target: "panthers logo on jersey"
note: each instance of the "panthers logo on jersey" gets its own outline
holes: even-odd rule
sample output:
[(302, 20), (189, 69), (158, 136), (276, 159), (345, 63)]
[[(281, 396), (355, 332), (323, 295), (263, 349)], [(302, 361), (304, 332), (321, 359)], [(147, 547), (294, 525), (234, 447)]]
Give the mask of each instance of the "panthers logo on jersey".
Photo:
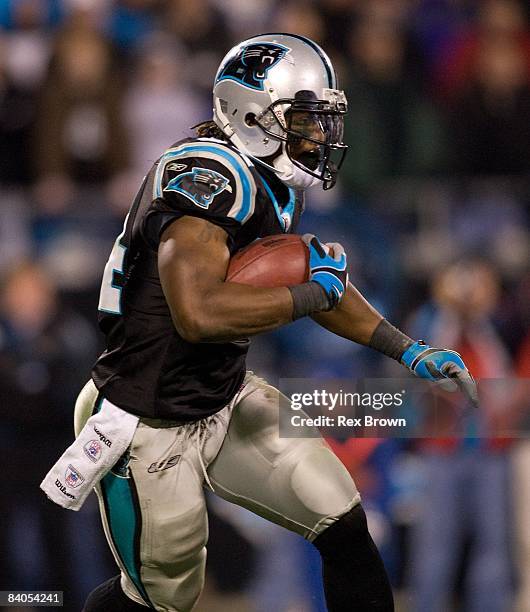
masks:
[(163, 191), (174, 191), (180, 193), (201, 208), (208, 209), (215, 197), (224, 190), (226, 190), (231, 193), (232, 189), (227, 178), (214, 170), (198, 167), (193, 167), (191, 171), (180, 174), (169, 181)]
[(279, 44), (273, 43), (253, 43), (241, 49), (235, 57), (228, 61), (218, 77), (217, 82), (224, 80), (233, 80), (249, 88), (264, 91), (264, 80), (267, 76), (267, 72), (283, 58), (290, 50), (289, 48)]

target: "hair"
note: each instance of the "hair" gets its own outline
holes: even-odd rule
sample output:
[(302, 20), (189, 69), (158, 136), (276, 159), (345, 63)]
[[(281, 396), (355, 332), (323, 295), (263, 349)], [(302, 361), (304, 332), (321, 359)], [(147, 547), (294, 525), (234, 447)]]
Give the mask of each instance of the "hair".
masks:
[(210, 120), (199, 123), (191, 128), (196, 130), (198, 136), (201, 137), (214, 138), (222, 140), (227, 140), (226, 136), (218, 125), (214, 121)]

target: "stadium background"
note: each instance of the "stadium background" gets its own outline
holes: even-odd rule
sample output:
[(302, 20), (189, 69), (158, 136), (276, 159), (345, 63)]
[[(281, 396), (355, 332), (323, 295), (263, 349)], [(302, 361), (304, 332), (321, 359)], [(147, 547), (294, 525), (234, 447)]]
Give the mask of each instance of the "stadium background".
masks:
[[(527, 3), (504, 0), (321, 0), (0, 0), (0, 446), (0, 589), (64, 589), (67, 611), (77, 610), (92, 587), (115, 573), (99, 524), (94, 498), (77, 514), (61, 510), (46, 500), (36, 486), (72, 435), (72, 403), (103, 343), (95, 322), (101, 272), (139, 179), (165, 148), (188, 133), (188, 127), (210, 116), (212, 79), (220, 59), (235, 42), (259, 32), (284, 31), (307, 35), (323, 45), (338, 68), (350, 105), (346, 136), (350, 149), (336, 190), (310, 192), (303, 226), (326, 240), (342, 241), (350, 256), (352, 281), (391, 320), (413, 335), (460, 349), (477, 378), (530, 376), (530, 254), (528, 177), (530, 169), (530, 35)], [(374, 534), (392, 579), (401, 612), (530, 610), (530, 441), (470, 440), (457, 441), (341, 440), (331, 442), (359, 485)], [(198, 611), (309, 612), (324, 610), (319, 584), (319, 561), (309, 545), (248, 513), (212, 498), (208, 580)], [(307, 320), (256, 339), (250, 359), (253, 368), (274, 383), (281, 376), (379, 376), (395, 372), (394, 364), (374, 353), (331, 336)], [(528, 406), (526, 396), (507, 393), (498, 400), (498, 414)]]

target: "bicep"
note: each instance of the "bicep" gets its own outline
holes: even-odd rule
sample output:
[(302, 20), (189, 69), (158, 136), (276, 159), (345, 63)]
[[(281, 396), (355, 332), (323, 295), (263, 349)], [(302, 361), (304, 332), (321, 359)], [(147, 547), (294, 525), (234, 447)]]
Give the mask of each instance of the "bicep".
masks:
[(188, 310), (196, 308), (202, 299), (225, 279), (230, 256), (227, 244), (227, 233), (221, 228), (203, 219), (184, 215), (170, 224), (164, 231), (161, 237), (158, 252), (158, 269), (163, 290), (174, 318), (180, 314), (185, 315)]

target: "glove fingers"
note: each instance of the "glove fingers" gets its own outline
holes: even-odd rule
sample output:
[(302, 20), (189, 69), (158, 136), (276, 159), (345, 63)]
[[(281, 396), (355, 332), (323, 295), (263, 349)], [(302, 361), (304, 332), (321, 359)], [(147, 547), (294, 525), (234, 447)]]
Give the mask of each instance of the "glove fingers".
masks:
[(309, 246), (312, 239), (315, 238), (315, 235), (309, 233), (305, 233), (307, 234), (302, 235), (302, 240), (307, 244), (305, 245)]
[(425, 361), (425, 366), (431, 376), (436, 379), (440, 379), (444, 377), (444, 376), (437, 368), (434, 362), (432, 361)]
[(447, 362), (442, 368), (442, 374), (453, 380), (474, 405), (478, 407), (478, 394), (476, 384), (473, 378), (467, 369), (463, 369), (453, 362)]
[(316, 252), (318, 253), (319, 257), (323, 258), (326, 256), (326, 252), (323, 245), (319, 240), (318, 238), (314, 236), (311, 240), (310, 242), (310, 246), (315, 249)]
[(344, 249), (340, 243), (332, 242), (334, 243), (326, 243), (325, 247), (326, 246), (333, 250), (333, 257), (336, 262), (340, 261), (342, 257), (345, 253)]
[(308, 233), (303, 235), (302, 238), (309, 248), (313, 247), (321, 258), (326, 256), (327, 252), (324, 246), (316, 236)]
[(465, 393), (474, 406), (478, 407), (479, 401), (477, 387), (475, 382), (468, 372), (462, 370), (455, 378), (456, 382), (460, 386), (461, 390)]

